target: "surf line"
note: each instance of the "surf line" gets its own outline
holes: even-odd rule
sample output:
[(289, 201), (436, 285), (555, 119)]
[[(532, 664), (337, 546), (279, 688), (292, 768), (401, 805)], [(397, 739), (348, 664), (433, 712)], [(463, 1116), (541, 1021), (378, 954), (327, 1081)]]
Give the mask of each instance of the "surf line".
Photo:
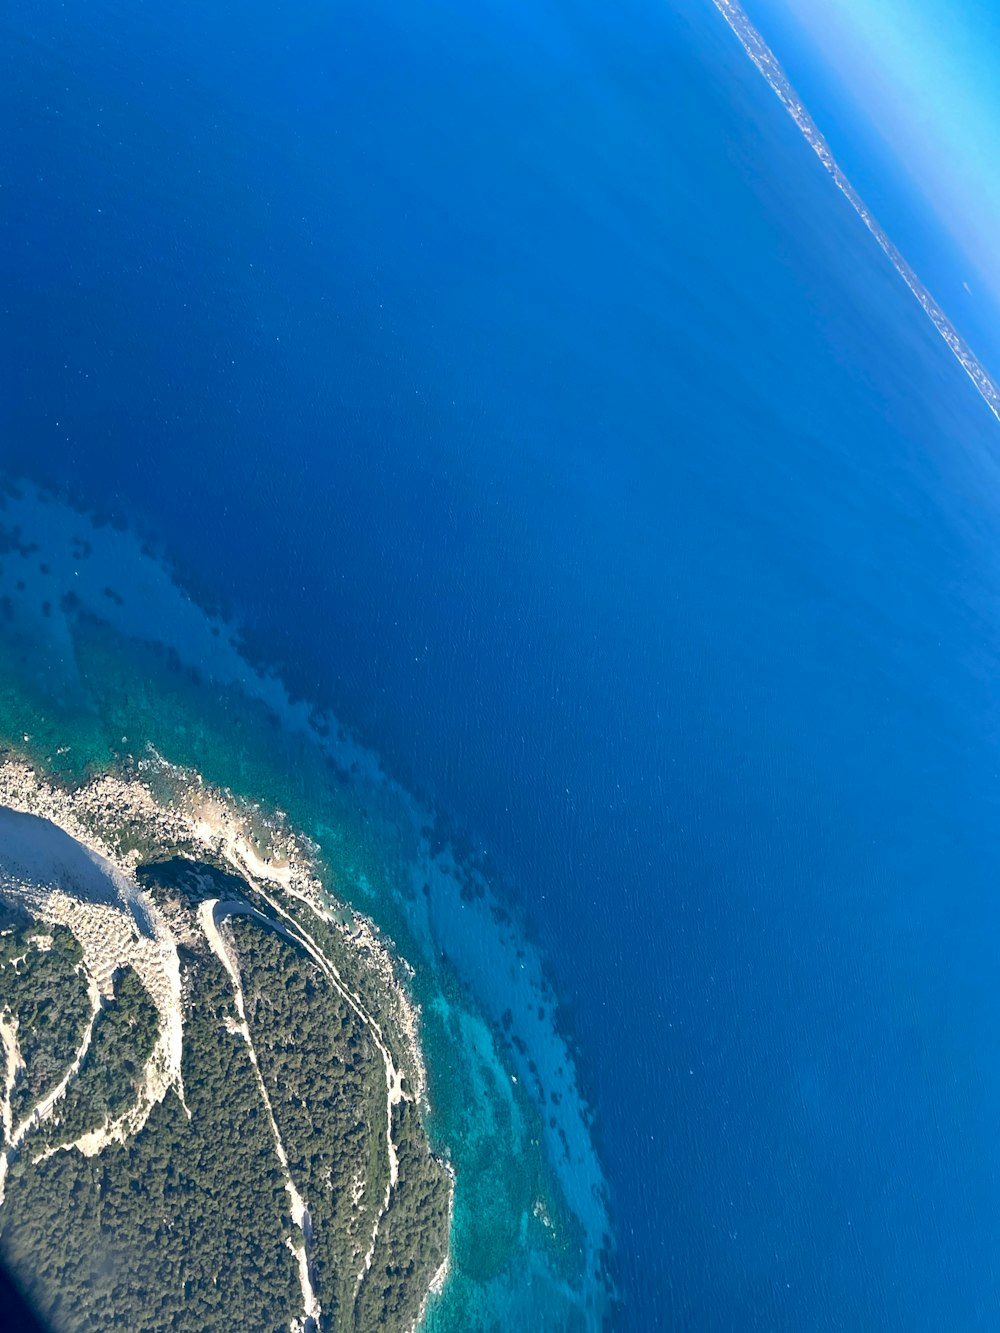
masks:
[(775, 56), (736, 0), (712, 0), (754, 64), (781, 102), (824, 167), (856, 212), (901, 277), (980, 394), (995, 418), (1000, 422), (1000, 389), (900, 252), (871, 213), (835, 159), (824, 137), (802, 103)]

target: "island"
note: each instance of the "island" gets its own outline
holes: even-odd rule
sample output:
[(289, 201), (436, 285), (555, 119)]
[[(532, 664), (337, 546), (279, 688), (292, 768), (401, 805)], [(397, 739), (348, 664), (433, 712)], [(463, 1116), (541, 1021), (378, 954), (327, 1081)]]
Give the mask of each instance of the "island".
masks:
[(413, 1330), (446, 1278), (454, 1183), (450, 1164), (432, 1151), (418, 1012), (407, 995), (405, 966), (370, 922), (330, 895), (308, 846), (278, 811), (264, 811), (151, 754), (127, 771), (59, 781), (8, 751), (0, 765), (0, 1254), (41, 1316), (60, 1331), (120, 1327), (153, 1330)]

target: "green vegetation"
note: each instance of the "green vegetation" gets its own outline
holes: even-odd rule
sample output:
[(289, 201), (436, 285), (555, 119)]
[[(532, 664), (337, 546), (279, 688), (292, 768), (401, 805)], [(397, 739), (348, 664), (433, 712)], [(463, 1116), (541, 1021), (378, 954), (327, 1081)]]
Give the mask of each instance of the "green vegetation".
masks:
[(330, 986), (314, 962), (285, 939), (243, 916), (228, 922), (237, 947), (250, 1030), (288, 1158), (291, 1176), (310, 1208), (314, 1236), (313, 1257), (315, 1279), (330, 1327), (347, 1327), (365, 1257), (382, 1207), (389, 1175), (384, 1067), (359, 1018)]
[(222, 1025), (231, 997), (227, 976), (215, 958), (199, 953), (183, 959), (182, 976), (189, 1003), (183, 1075), (189, 1118), (173, 1093), (153, 1111), (144, 1130), (124, 1146), (114, 1145), (91, 1159), (69, 1150), (32, 1164), (27, 1152), (13, 1162), (6, 1203), (0, 1211), (0, 1249), (43, 1316), (56, 1328), (74, 1331), (112, 1328), (203, 1333), (211, 1329), (286, 1330), (302, 1306), (295, 1260), (283, 1240), (292, 1231), (284, 1182), (245, 1045)]
[[(399, 1180), (384, 1211), (389, 1175), (387, 1139), (387, 1096), (384, 1062), (361, 1019), (303, 950), (247, 917), (234, 917), (228, 924), (237, 949), (250, 1031), (288, 1158), (292, 1177), (312, 1212), (314, 1278), (324, 1307), (323, 1327), (335, 1329), (400, 1328), (411, 1326), (428, 1285), (444, 1256), (450, 1191), (443, 1167), (431, 1157), (415, 1108), (405, 1102), (395, 1109), (394, 1134), (399, 1162)], [(365, 1267), (378, 1223), (378, 1234), (369, 1268)]]
[(15, 1126), (29, 1114), (34, 1105), (59, 1082), (80, 1046), (90, 1011), (86, 980), (81, 967), (82, 950), (71, 932), (64, 927), (34, 922), (22, 914), (9, 916), (0, 935), (0, 1010), (6, 1010), (17, 1022), (17, 1040), (25, 1068), (18, 1073), (11, 1095), (12, 1122)]
[(132, 967), (117, 973), (114, 979), (115, 997), (96, 1017), (91, 1043), (79, 1073), (44, 1129), (46, 1138), (52, 1145), (69, 1143), (120, 1115), (137, 1101), (145, 1065), (154, 1048), (158, 1030), (158, 1014), (155, 1006)]
[[(232, 981), (197, 925), (196, 904), (206, 897), (263, 901), (234, 875), (180, 858), (146, 868), (140, 877), (178, 931), (184, 1008), (183, 1102), (171, 1091), (138, 1134), (89, 1158), (68, 1144), (134, 1105), (157, 1032), (156, 1008), (133, 969), (122, 968), (96, 1021), (87, 1055), (52, 1116), (12, 1155), (0, 1220), (0, 1252), (52, 1328), (73, 1332), (107, 1328), (207, 1333), (211, 1330), (287, 1330), (303, 1317), (303, 1296), (294, 1246), (302, 1243), (250, 1049), (239, 1024)], [(321, 1329), (349, 1333), (412, 1328), (425, 1292), (446, 1251), (449, 1207), (448, 1173), (431, 1154), (417, 1107), (407, 1101), (394, 1108), (393, 1135), (400, 1175), (384, 1209), (390, 1174), (385, 1065), (366, 1024), (305, 949), (256, 917), (237, 914), (220, 927), (239, 968), (249, 1034), (294, 1184), (310, 1212), (305, 1229), (311, 1282), (322, 1306)], [(23, 918), (0, 938), (0, 1003), (28, 1020), (49, 1010), (56, 970), (62, 987), (75, 977), (74, 1005), (81, 1021), (90, 1013), (78, 948), (67, 930), (31, 973), (20, 959), (27, 939), (43, 929)], [(60, 1077), (76, 1055), (84, 1024), (67, 1020), (59, 1044), (45, 1037), (62, 1062)], [(330, 929), (327, 944), (349, 955), (345, 937)]]
[(389, 1210), (380, 1228), (370, 1271), (360, 1291), (354, 1313), (354, 1329), (411, 1328), (419, 1312), (420, 1303), (444, 1257), (447, 1235), (450, 1191), (446, 1173), (439, 1162), (429, 1155), (423, 1130), (413, 1103), (402, 1103), (394, 1109), (394, 1137), (398, 1158), (398, 1179)]

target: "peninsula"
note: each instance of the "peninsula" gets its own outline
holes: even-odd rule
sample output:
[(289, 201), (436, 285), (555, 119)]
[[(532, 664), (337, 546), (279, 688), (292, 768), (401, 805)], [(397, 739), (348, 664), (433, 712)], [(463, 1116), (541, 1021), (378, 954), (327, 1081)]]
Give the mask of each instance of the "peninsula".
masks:
[(453, 1186), (450, 1167), (432, 1154), (425, 1131), (426, 1085), (416, 1014), (399, 979), (399, 966), (370, 923), (329, 897), (305, 846), (276, 815), (267, 815), (152, 755), (130, 772), (61, 785), (8, 753), (0, 770), (0, 1250), (40, 1313), (56, 1329), (81, 1330), (120, 1324), (146, 1330), (274, 1329), (325, 1330), (413, 1329), (446, 1276)]

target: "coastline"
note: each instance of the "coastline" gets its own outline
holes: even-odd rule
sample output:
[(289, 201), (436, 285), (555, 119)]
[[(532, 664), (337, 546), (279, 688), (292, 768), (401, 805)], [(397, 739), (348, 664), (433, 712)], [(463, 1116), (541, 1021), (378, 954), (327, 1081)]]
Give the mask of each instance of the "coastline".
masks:
[[(538, 949), (525, 935), (518, 912), (434, 809), (388, 774), (381, 759), (335, 718), (289, 697), (280, 678), (255, 667), (241, 655), (239, 630), (196, 605), (162, 559), (127, 528), (109, 525), (29, 483), (7, 486), (0, 497), (1, 584), (11, 635), (24, 652), (0, 660), (0, 740), (47, 772), (57, 787), (75, 790), (117, 773), (148, 787), (161, 806), (183, 809), (187, 822), (172, 835), (189, 836), (192, 819), (227, 868), (226, 852), (246, 857), (292, 912), (321, 913), (325, 926), (363, 946), (345, 953), (348, 968), (399, 983), (419, 1015), (421, 1053), (412, 1059), (433, 1141), (458, 1172), (452, 1258), (446, 1298), (430, 1304), (429, 1326), (444, 1333), (468, 1326), (468, 1318), (522, 1320), (531, 1305), (551, 1306), (553, 1326), (584, 1316), (584, 1326), (599, 1328), (614, 1297), (614, 1244), (607, 1187), (592, 1137), (593, 1112), (578, 1081), (576, 1054), (560, 1022), (558, 1000)], [(415, 1018), (400, 1005), (396, 1030), (413, 1034)], [(151, 797), (133, 792), (136, 818), (149, 813)], [(79, 797), (89, 827), (101, 833), (101, 811), (84, 811)], [(125, 859), (132, 850), (127, 829), (117, 851)]]
[[(269, 845), (261, 850), (253, 846), (249, 812), (242, 812), (236, 799), (208, 788), (199, 775), (184, 771), (155, 754), (142, 761), (142, 770), (169, 780), (177, 795), (177, 803), (166, 808), (143, 777), (125, 778), (106, 774), (74, 788), (41, 775), (27, 758), (0, 758), (0, 806), (46, 819), (114, 868), (128, 881), (145, 859), (166, 847), (182, 850), (193, 859), (208, 859), (251, 879), (264, 880), (301, 902), (325, 924), (335, 927), (346, 945), (364, 955), (398, 1007), (402, 1032), (408, 1045), (409, 1076), (417, 1101), (426, 1095), (426, 1069), (418, 1037), (419, 1013), (397, 974), (398, 964), (372, 921), (353, 912), (350, 930), (337, 921), (337, 910), (345, 908), (326, 891), (298, 837), (282, 824), (279, 813), (271, 817)], [(123, 847), (121, 833), (124, 828), (134, 840), (136, 824), (144, 828), (144, 845)]]

